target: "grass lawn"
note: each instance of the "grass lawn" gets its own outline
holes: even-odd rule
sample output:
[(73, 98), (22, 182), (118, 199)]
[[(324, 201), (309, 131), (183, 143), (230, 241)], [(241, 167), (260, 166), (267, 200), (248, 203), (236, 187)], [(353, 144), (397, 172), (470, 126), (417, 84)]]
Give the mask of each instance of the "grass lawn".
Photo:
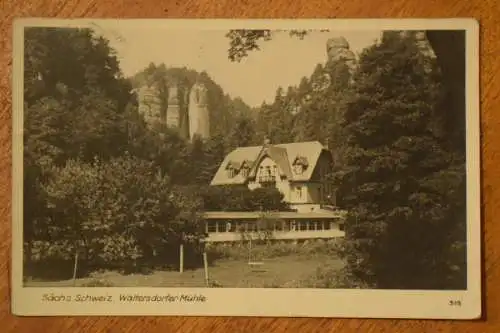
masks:
[[(252, 267), (244, 260), (233, 260), (229, 259), (219, 260), (209, 267), (209, 276), (211, 283), (221, 287), (235, 287), (240, 288), (251, 287), (255, 288), (272, 287), (305, 287), (301, 281), (312, 279), (316, 275), (317, 270), (325, 267), (342, 268), (342, 261), (326, 255), (319, 255), (311, 257), (292, 254), (261, 261), (264, 263), (258, 267)], [(80, 287), (91, 285), (97, 281), (101, 281), (97, 286), (105, 286), (109, 285), (115, 287), (205, 287), (204, 270), (200, 268), (195, 270), (188, 270), (181, 273), (174, 271), (156, 271), (148, 275), (134, 274), (124, 275), (114, 272), (97, 273), (92, 276), (76, 280), (75, 286)], [(29, 278), (24, 285), (28, 287), (73, 287), (73, 280), (55, 281), (40, 281)]]

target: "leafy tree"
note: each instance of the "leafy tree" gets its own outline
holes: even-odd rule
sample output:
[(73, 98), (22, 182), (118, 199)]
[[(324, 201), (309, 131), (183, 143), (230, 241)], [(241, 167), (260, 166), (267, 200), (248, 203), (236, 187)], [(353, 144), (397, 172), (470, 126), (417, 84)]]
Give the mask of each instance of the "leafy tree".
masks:
[(68, 243), (67, 251), (75, 252), (75, 262), (80, 258), (85, 261), (85, 267), (119, 267), (129, 269), (140, 269), (140, 263), (146, 264), (165, 252), (165, 247), (179, 245), (178, 241), (172, 244), (172, 239), (178, 239), (181, 208), (171, 195), (170, 183), (167, 177), (161, 176), (154, 164), (128, 155), (105, 162), (95, 161), (92, 165), (70, 160), (64, 167), (54, 170), (53, 175), (44, 188), (49, 206), (51, 240), (62, 243)]
[(290, 209), (287, 203), (283, 202), (284, 196), (277, 188), (259, 188), (252, 190), (245, 186), (229, 186), (217, 186), (205, 188), (201, 193), (205, 211), (286, 211)]
[[(279, 32), (284, 32), (281, 30), (257, 29), (252, 30), (244, 29), (235, 29), (229, 31), (226, 35), (230, 41), (230, 46), (228, 50), (228, 56), (231, 61), (240, 61), (247, 56), (250, 51), (260, 50), (259, 41), (270, 41), (274, 35)], [(289, 35), (302, 39), (310, 31), (306, 30), (295, 30), (287, 30)], [(329, 31), (327, 30), (319, 30), (322, 31)]]
[[(350, 154), (346, 159), (347, 165), (340, 181), (344, 207), (350, 212), (346, 226), (346, 239), (349, 244), (345, 254), (350, 275), (372, 287), (406, 289), (444, 289), (450, 287), (449, 235), (456, 225), (464, 224), (466, 219), (456, 219), (456, 200), (462, 193), (460, 189), (464, 180), (463, 161), (454, 151), (448, 150), (435, 129), (437, 107), (440, 96), (441, 86), (435, 75), (430, 75), (425, 63), (433, 62), (420, 52), (413, 34), (405, 37), (398, 32), (385, 32), (380, 44), (373, 46), (363, 52), (355, 79), (355, 98), (348, 104), (345, 116)], [(431, 72), (437, 72), (435, 64)]]
[(84, 252), (86, 257), (93, 241), (99, 238), (108, 227), (99, 220), (98, 205), (103, 197), (100, 188), (101, 179), (97, 170), (90, 165), (69, 159), (65, 166), (54, 171), (55, 177), (44, 186), (51, 218), (48, 227), (52, 239), (68, 244), (67, 251), (74, 254), (74, 267), (73, 278), (76, 278), (79, 257)]
[[(46, 204), (42, 186), (50, 175), (53, 165), (64, 166), (69, 159), (77, 159), (91, 163), (95, 155), (105, 158), (122, 154), (127, 141), (127, 128), (124, 114), (131, 104), (130, 85), (121, 75), (116, 57), (105, 39), (95, 36), (90, 29), (33, 27), (25, 29), (24, 82), (24, 190), (24, 207), (24, 234), (26, 242), (30, 244), (34, 239), (47, 238), (47, 226), (41, 222), (47, 220)], [(30, 245), (27, 251), (30, 258)]]
[(284, 201), (284, 196), (280, 191), (275, 188), (257, 188), (249, 192), (248, 204), (252, 210), (267, 211), (285, 211), (289, 210), (289, 206)]

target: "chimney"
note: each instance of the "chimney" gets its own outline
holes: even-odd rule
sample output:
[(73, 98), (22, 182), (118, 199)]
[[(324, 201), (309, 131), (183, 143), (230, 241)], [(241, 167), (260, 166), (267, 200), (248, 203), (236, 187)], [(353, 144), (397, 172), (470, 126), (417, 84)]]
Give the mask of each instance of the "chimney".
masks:
[(266, 147), (271, 145), (271, 141), (270, 141), (269, 137), (266, 136), (264, 139), (264, 147)]
[(330, 138), (326, 138), (324, 145), (324, 149), (329, 150), (330, 148)]

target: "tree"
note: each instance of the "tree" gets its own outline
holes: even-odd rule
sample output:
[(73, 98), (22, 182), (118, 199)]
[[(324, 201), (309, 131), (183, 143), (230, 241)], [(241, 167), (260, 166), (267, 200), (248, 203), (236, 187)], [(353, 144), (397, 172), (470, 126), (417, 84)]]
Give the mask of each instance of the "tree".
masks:
[(256, 127), (257, 138), (255, 139), (259, 145), (267, 137), (272, 143), (277, 144), (293, 142), (293, 132), (290, 130), (293, 124), (293, 115), (287, 104), (288, 104), (290, 97), (284, 90), (282, 87), (278, 87), (272, 104), (263, 104), (257, 114)]
[(345, 254), (350, 274), (369, 286), (381, 288), (412, 289), (443, 289), (450, 288), (451, 269), (449, 251), (450, 243), (455, 244), (460, 238), (450, 239), (450, 234), (456, 226), (465, 224), (463, 216), (458, 219), (456, 201), (463, 193), (461, 189), (464, 180), (463, 161), (455, 151), (449, 150), (436, 129), (439, 125), (436, 108), (440, 97), (441, 86), (436, 77), (437, 68), (434, 63), (430, 73), (426, 65), (433, 61), (423, 55), (417, 45), (414, 35), (403, 35), (398, 32), (385, 32), (380, 44), (370, 47), (362, 54), (355, 80), (354, 99), (348, 104), (345, 116), (350, 154), (346, 159), (347, 165), (341, 177), (340, 186), (343, 196), (342, 204), (349, 212), (346, 228), (347, 249)]
[[(465, 149), (465, 83), (465, 45), (465, 30), (429, 30), (424, 32), (424, 37), (428, 40), (430, 45), (436, 54), (439, 66), (442, 71), (442, 81), (446, 96), (442, 103), (452, 111), (442, 114), (446, 119), (445, 123), (456, 147), (461, 150)], [(232, 61), (239, 61), (248, 56), (250, 52), (260, 50), (259, 41), (270, 41), (279, 30), (250, 30), (240, 29), (238, 30), (230, 30), (226, 35), (229, 40), (228, 58)], [(288, 30), (289, 35), (303, 39), (311, 31), (303, 30)]]
[[(283, 30), (256, 29), (252, 30), (242, 29), (235, 29), (230, 31), (225, 35), (230, 41), (230, 46), (228, 50), (228, 56), (231, 61), (240, 61), (247, 56), (250, 51), (259, 50), (259, 41), (270, 41), (275, 33), (283, 32)], [(301, 39), (305, 37), (310, 30), (298, 30), (288, 30), (287, 33), (291, 36)], [(319, 30), (322, 31), (329, 31), (327, 30)]]
[(44, 188), (48, 203), (50, 220), (48, 224), (52, 243), (66, 244), (66, 256), (74, 252), (75, 270), (79, 259), (84, 260), (86, 268), (113, 267), (120, 267), (124, 269), (140, 269), (139, 263), (146, 264), (150, 263), (158, 256), (165, 253), (164, 248), (172, 245), (171, 240), (179, 238), (178, 220), (181, 209), (171, 197), (171, 189), (168, 177), (161, 175), (153, 163), (127, 155), (102, 162), (97, 160), (91, 164), (70, 160), (66, 165), (55, 170)]
[(225, 143), (225, 137), (221, 135), (216, 135), (210, 137), (206, 142), (204, 148), (205, 155), (204, 158), (205, 162), (203, 172), (205, 174), (204, 178), (206, 181), (205, 185), (210, 182), (217, 171), (219, 167), (225, 158), (227, 149)]
[(214, 175), (207, 172), (207, 171), (212, 169), (209, 161), (206, 154), (205, 143), (200, 136), (195, 135), (192, 141), (188, 146), (188, 156), (190, 170), (189, 173), (194, 183), (201, 184), (208, 184), (213, 176)]
[(86, 259), (92, 247), (91, 243), (109, 227), (100, 221), (98, 206), (100, 201), (103, 197), (100, 187), (101, 180), (97, 169), (78, 161), (69, 160), (65, 166), (53, 172), (54, 176), (44, 188), (47, 198), (47, 203), (51, 217), (48, 227), (52, 240), (66, 245), (67, 255), (73, 253), (74, 262), (73, 279), (77, 277), (79, 258), (83, 253)]
[(201, 193), (204, 210), (209, 211), (260, 211), (264, 212), (271, 211), (287, 211), (290, 209), (288, 204), (284, 202), (284, 196), (277, 188), (259, 188), (252, 190), (245, 186), (237, 186), (229, 185), (227, 186), (217, 186), (205, 188)]
[[(97, 36), (89, 29), (32, 27), (25, 29), (24, 78), (24, 187), (24, 235), (26, 243), (31, 244), (33, 240), (46, 238), (48, 231), (43, 221), (47, 221), (46, 200), (42, 187), (50, 176), (54, 166), (63, 167), (69, 159), (91, 163), (95, 155), (105, 159), (122, 154), (128, 142), (125, 114), (131, 103), (130, 85), (121, 75), (116, 57), (105, 39)], [(26, 250), (29, 258), (30, 245)]]
[(236, 121), (235, 125), (229, 134), (227, 141), (229, 149), (234, 149), (238, 147), (243, 147), (250, 146), (257, 141), (255, 137), (256, 125), (253, 119), (245, 117), (239, 117)]

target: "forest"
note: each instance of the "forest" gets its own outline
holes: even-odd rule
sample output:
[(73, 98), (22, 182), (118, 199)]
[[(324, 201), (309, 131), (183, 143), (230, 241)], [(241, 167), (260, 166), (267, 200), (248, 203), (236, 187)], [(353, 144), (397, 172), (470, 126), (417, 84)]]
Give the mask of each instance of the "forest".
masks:
[[(346, 263), (341, 286), (408, 289), (462, 289), (466, 287), (465, 232), (465, 170), (464, 127), (450, 126), (449, 117), (465, 117), (445, 103), (446, 91), (438, 61), (421, 50), (414, 34), (391, 31), (384, 32), (380, 42), (365, 49), (360, 55), (354, 71), (341, 60), (311, 65), (311, 75), (291, 86), (278, 88), (273, 102), (252, 109), (239, 98), (230, 97), (206, 72), (198, 73), (188, 68), (170, 68), (164, 64), (151, 64), (132, 78), (124, 78), (115, 52), (106, 39), (87, 29), (25, 28), (24, 81), (24, 213), (23, 222), (25, 275), (40, 275), (44, 266), (68, 275), (81, 276), (102, 267), (138, 272), (156, 267), (171, 268), (177, 265), (178, 244), (185, 244), (187, 266), (200, 266), (204, 235), (201, 212), (205, 210), (255, 210), (257, 203), (266, 210), (287, 209), (278, 190), (251, 191), (243, 188), (208, 188), (211, 178), (228, 152), (236, 147), (261, 144), (265, 136), (275, 143), (317, 140), (329, 146), (335, 160), (330, 176), (336, 182), (340, 207), (349, 210), (345, 240), (338, 254)], [(211, 127), (211, 138), (186, 141), (180, 133), (161, 124), (149, 128), (140, 114), (133, 88), (145, 82), (174, 79), (189, 87), (200, 74), (207, 88)]]

